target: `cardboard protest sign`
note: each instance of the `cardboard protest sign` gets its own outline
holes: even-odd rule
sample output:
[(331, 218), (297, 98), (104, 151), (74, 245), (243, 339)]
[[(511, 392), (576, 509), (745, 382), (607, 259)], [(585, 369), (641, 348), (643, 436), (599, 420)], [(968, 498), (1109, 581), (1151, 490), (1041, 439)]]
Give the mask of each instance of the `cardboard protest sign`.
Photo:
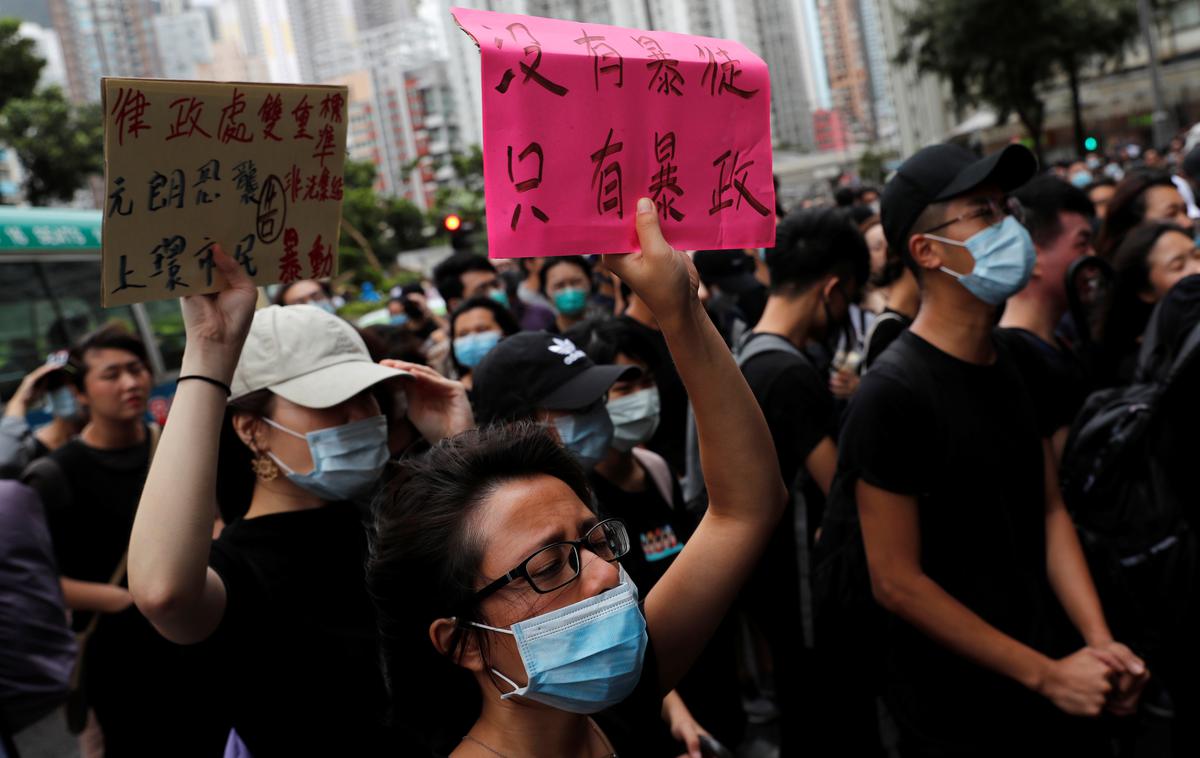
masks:
[(654, 198), (667, 239), (679, 249), (716, 249), (773, 246), (775, 229), (769, 113), (770, 87), (766, 64), (745, 47), (732, 41), (458, 8), (451, 9), (456, 21), (481, 49), (484, 138), (484, 173), (490, 256), (495, 258), (619, 252), (637, 249), (633, 221), (639, 196)]
[(347, 88), (339, 87), (106, 78), (102, 80), (104, 115), (106, 204), (103, 213), (102, 247), (103, 253), (102, 304), (110, 306), (216, 291), (226, 284), (212, 262), (212, 247), (218, 243), (258, 284), (327, 277), (336, 273), (347, 125)]

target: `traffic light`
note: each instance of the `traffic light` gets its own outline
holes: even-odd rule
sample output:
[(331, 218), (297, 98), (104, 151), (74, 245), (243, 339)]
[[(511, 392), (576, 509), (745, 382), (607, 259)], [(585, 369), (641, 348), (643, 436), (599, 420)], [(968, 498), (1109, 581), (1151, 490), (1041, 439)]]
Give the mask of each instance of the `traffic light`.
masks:
[(451, 247), (457, 251), (472, 251), (474, 246), (473, 233), (475, 229), (475, 224), (464, 220), (458, 214), (450, 213), (443, 218), (443, 227), (449, 234)]
[(1088, 136), (1084, 141), (1084, 147), (1086, 151), (1092, 152), (1096, 151), (1098, 147), (1098, 140), (1094, 137)]

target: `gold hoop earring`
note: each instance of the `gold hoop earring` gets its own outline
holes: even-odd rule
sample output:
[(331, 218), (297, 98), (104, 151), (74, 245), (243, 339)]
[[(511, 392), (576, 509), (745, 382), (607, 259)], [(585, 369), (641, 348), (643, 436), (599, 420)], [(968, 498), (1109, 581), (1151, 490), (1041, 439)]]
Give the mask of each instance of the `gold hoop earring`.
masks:
[(251, 463), (251, 467), (256, 477), (261, 480), (266, 481), (271, 481), (277, 478), (279, 474), (279, 469), (276, 463), (269, 457), (256, 454)]

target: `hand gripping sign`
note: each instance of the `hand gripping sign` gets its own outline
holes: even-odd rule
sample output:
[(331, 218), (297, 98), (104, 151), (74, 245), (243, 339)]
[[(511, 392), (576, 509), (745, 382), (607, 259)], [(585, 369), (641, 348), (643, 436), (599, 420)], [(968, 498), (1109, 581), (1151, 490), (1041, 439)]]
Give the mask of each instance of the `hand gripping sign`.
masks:
[(287, 282), (302, 278), (324, 278), (336, 273), (347, 125), (347, 88), (339, 87), (106, 78), (101, 81), (105, 122), (105, 200), (102, 236), (102, 304), (111, 306), (221, 290), (225, 284), (213, 261), (213, 246), (219, 244), (256, 283)]
[(668, 240), (680, 249), (720, 249), (774, 246), (775, 226), (769, 117), (770, 87), (766, 63), (737, 42), (663, 32), (653, 32), (459, 8), (453, 9), (455, 19), (481, 50), (484, 138), (484, 173), (490, 256), (494, 258), (623, 252), (638, 249), (632, 218), (638, 197), (653, 198)]

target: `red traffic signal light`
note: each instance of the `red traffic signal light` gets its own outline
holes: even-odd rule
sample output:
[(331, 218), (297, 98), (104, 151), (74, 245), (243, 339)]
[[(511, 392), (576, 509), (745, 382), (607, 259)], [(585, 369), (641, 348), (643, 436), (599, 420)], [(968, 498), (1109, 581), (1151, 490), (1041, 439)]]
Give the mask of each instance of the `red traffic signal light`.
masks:
[(445, 230), (452, 232), (458, 231), (462, 225), (462, 220), (457, 214), (450, 214), (445, 217), (443, 222)]

